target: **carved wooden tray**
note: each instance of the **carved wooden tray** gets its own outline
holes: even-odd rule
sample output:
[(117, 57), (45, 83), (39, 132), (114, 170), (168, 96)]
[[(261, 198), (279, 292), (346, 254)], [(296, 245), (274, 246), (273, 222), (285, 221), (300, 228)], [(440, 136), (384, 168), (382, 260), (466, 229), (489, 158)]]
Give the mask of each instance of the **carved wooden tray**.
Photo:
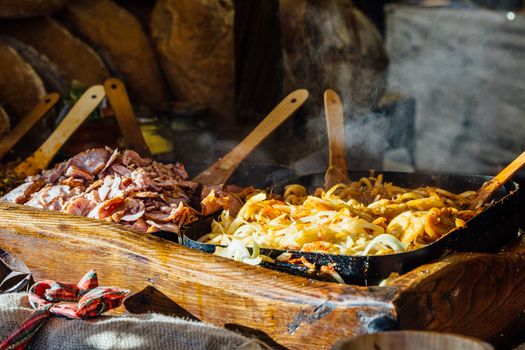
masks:
[(76, 281), (90, 268), (95, 268), (102, 283), (130, 289), (138, 294), (129, 298), (125, 304), (129, 312), (159, 311), (193, 318), (258, 336), (277, 348), (302, 349), (327, 349), (340, 338), (359, 334), (396, 328), (405, 329), (423, 329), (460, 333), (488, 340), (500, 338), (525, 310), (525, 245), (517, 244), (498, 254), (462, 253), (420, 267), (394, 280), (386, 287), (362, 287), (315, 281), (262, 268), (246, 265), (190, 249), (149, 235), (132, 232), (114, 224), (11, 204), (0, 203), (0, 248), (13, 253), (25, 262), (37, 280), (47, 278), (64, 281)]

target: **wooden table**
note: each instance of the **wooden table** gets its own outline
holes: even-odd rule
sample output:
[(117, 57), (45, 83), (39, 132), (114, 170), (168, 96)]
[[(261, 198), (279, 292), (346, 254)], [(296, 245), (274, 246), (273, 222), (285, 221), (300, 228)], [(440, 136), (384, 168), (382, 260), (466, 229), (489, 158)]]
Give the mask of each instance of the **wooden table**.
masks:
[(88, 269), (95, 268), (102, 284), (131, 289), (133, 293), (140, 293), (129, 298), (125, 304), (129, 312), (161, 311), (181, 316), (187, 316), (217, 325), (256, 335), (278, 348), (301, 349), (328, 349), (337, 340), (343, 337), (389, 329), (422, 329), (460, 333), (484, 339), (493, 340), (512, 331), (512, 327), (521, 322), (525, 303), (525, 245), (520, 242), (498, 254), (467, 253), (454, 255), (416, 269), (392, 281), (385, 287), (363, 287), (315, 281), (233, 261), (196, 251), (149, 235), (136, 233), (110, 223), (4, 203), (0, 203), (0, 247), (16, 255), (24, 261), (33, 273), (36, 280), (47, 278), (64, 281), (77, 281)]

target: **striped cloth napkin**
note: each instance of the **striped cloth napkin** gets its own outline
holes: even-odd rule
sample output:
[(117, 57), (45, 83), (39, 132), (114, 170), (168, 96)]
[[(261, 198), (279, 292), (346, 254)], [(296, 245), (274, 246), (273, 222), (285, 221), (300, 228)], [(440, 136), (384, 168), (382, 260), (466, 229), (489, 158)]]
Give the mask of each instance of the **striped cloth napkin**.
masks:
[(67, 283), (45, 280), (38, 282), (30, 288), (28, 297), (31, 305), (35, 310), (23, 324), (0, 343), (0, 350), (9, 349), (25, 349), (35, 334), (44, 324), (46, 320), (53, 316), (61, 316), (73, 319), (83, 319), (97, 316), (113, 308), (119, 307), (130, 291), (114, 287), (99, 287), (96, 272), (91, 270), (76, 284)]

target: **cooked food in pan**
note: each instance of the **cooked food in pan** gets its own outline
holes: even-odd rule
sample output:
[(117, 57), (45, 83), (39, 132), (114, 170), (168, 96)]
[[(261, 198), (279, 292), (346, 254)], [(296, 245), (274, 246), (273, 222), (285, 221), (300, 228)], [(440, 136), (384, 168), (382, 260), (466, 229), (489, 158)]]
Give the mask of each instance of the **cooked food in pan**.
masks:
[(199, 240), (203, 242), (218, 245), (229, 245), (236, 241), (247, 247), (320, 252), (342, 255), (379, 255), (403, 252), (419, 248), (433, 242), (457, 227), (461, 227), (480, 210), (476, 211), (467, 208), (476, 194), (475, 190), (457, 194), (436, 187), (421, 187), (413, 189), (402, 188), (383, 181), (382, 174), (376, 177), (372, 176), (347, 184), (338, 184), (326, 192), (319, 189), (312, 195), (308, 195), (306, 189), (299, 185), (287, 186), (283, 198), (269, 197), (264, 193), (255, 194), (248, 199), (236, 216), (224, 210), (218, 219), (212, 223), (212, 232)]

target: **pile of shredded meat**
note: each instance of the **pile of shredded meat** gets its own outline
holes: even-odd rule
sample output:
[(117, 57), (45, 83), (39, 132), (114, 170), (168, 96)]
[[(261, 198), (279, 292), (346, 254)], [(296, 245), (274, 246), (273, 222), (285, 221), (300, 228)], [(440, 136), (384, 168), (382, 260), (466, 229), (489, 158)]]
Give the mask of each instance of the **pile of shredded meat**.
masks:
[[(143, 232), (167, 231), (178, 233), (181, 226), (197, 220), (202, 213), (189, 205), (190, 199), (200, 185), (190, 180), (182, 164), (164, 164), (148, 159), (141, 158), (136, 152), (129, 150), (122, 151), (105, 148), (98, 148), (85, 151), (37, 175), (26, 178), (24, 183), (1, 198), (5, 201), (45, 209), (65, 212), (97, 219), (102, 219), (128, 226), (135, 230)], [(212, 208), (223, 208), (229, 203), (235, 211), (235, 207), (239, 207), (243, 202), (234, 195), (227, 192), (220, 186), (205, 191), (207, 205), (202, 208), (206, 212)]]

